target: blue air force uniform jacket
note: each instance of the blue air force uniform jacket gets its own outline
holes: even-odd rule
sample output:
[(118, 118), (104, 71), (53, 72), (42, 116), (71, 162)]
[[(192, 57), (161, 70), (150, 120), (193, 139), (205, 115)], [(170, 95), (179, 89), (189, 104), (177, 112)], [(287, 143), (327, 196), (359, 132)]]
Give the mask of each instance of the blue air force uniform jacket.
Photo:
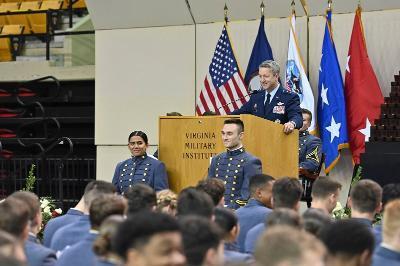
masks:
[(144, 156), (133, 157), (119, 163), (116, 167), (114, 175), (112, 182), (115, 186), (118, 192), (121, 193), (125, 192), (127, 189), (137, 183), (144, 183), (152, 187), (155, 191), (159, 191), (168, 188), (168, 179), (166, 169), (164, 163), (145, 154)]
[(245, 205), (249, 197), (249, 181), (252, 176), (262, 173), (262, 167), (260, 159), (246, 152), (244, 148), (241, 148), (234, 151), (230, 151), (224, 152), (213, 157), (209, 168), (208, 175), (209, 179), (214, 177), (221, 179), (225, 184), (225, 205), (230, 208), (235, 209), (239, 208), (241, 206)]
[(321, 160), (322, 154), (321, 139), (315, 136), (311, 135), (307, 130), (303, 132), (299, 132), (299, 167), (306, 169), (311, 172), (316, 172), (319, 166)]
[(36, 236), (30, 234), (28, 238), (25, 243), (25, 251), (27, 259), (28, 265), (29, 266), (52, 266), (56, 265), (56, 263), (57, 259), (56, 254), (53, 250), (48, 248), (41, 245), (36, 237)]
[(280, 86), (276, 92), (276, 93), (270, 102), (266, 107), (264, 103), (267, 91), (263, 90), (259, 92), (252, 95), (251, 96), (248, 102), (244, 104), (241, 108), (236, 110), (231, 113), (232, 115), (245, 114), (252, 114), (259, 117), (282, 124), (292, 121), (295, 123), (295, 128), (300, 129), (303, 123), (299, 96), (295, 93), (290, 92), (284, 89)]

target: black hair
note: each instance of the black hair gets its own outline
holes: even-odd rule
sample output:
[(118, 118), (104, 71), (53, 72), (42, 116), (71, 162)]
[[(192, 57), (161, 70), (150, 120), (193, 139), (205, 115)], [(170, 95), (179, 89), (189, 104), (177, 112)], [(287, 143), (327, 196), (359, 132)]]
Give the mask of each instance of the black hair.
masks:
[(197, 190), (192, 187), (184, 188), (180, 193), (178, 197), (177, 208), (177, 216), (190, 215), (197, 215), (211, 219), (214, 209), (214, 205), (212, 200), (210, 196), (206, 193), (202, 191)]
[(374, 237), (372, 233), (370, 228), (366, 225), (356, 220), (350, 219), (345, 219), (343, 220), (339, 220), (323, 228), (321, 232), (321, 239), (324, 243), (329, 251), (329, 253), (335, 256), (336, 255), (346, 256), (350, 258), (357, 255), (361, 255), (365, 250), (372, 252), (374, 248)]
[(310, 122), (311, 122), (313, 117), (312, 116), (312, 112), (310, 110), (303, 108), (301, 108), (302, 115), (303, 114), (308, 114), (310, 117)]
[(124, 194), (124, 196), (128, 201), (128, 215), (130, 215), (140, 211), (146, 210), (151, 211), (157, 204), (157, 198), (156, 193), (153, 188), (145, 184), (139, 183), (129, 188)]
[(225, 235), (229, 234), (232, 229), (238, 224), (238, 219), (233, 210), (232, 210), (228, 208), (218, 207), (219, 208), (215, 208), (214, 215), (214, 221), (222, 230), (224, 234)]
[(224, 121), (224, 125), (229, 124), (234, 124), (238, 126), (239, 128), (239, 133), (244, 132), (244, 124), (242, 120), (237, 118), (232, 118), (234, 119), (228, 119)]
[(303, 190), (302, 186), (297, 178), (283, 177), (274, 182), (272, 190), (274, 204), (274, 208), (292, 208), (300, 201)]
[(215, 178), (206, 178), (208, 179), (199, 181), (196, 187), (197, 190), (202, 191), (208, 194), (212, 199), (215, 206), (217, 206), (223, 197), (225, 192), (225, 187), (224, 183), (221, 179)]
[(197, 216), (187, 216), (180, 220), (184, 250), (187, 260), (187, 265), (191, 266), (194, 265), (203, 265), (204, 259), (206, 254), (209, 249), (217, 249), (221, 242), (222, 233), (218, 226), (210, 221), (210, 220), (203, 217)]
[(267, 183), (274, 181), (274, 178), (271, 176), (264, 174), (258, 174), (251, 177), (249, 183), (249, 189), (251, 196), (253, 196), (258, 188), (260, 188), (264, 187)]
[(383, 208), (385, 207), (388, 202), (396, 199), (400, 199), (400, 183), (391, 183), (393, 184), (388, 184), (383, 187), (382, 196), (382, 202)]
[(144, 211), (137, 213), (133, 216), (127, 218), (119, 227), (112, 241), (112, 245), (115, 249), (116, 253), (123, 258), (126, 259), (127, 251), (132, 248), (139, 249), (146, 245), (151, 238), (152, 237), (157, 234), (169, 232), (180, 232), (180, 228), (176, 219), (168, 214)]
[(128, 142), (130, 141), (131, 137), (136, 136), (138, 136), (142, 138), (146, 145), (148, 145), (148, 138), (146, 134), (142, 131), (135, 131), (131, 132), (128, 138)]

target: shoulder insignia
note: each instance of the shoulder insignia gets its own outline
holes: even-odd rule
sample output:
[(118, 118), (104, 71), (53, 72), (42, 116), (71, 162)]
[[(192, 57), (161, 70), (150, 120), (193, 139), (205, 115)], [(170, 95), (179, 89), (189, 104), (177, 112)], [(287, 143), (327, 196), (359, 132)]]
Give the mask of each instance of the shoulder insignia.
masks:
[(310, 159), (316, 161), (318, 163), (320, 163), (320, 160), (318, 154), (318, 147), (319, 149), (318, 145), (314, 150), (306, 155), (306, 159)]
[(247, 203), (247, 201), (245, 200), (241, 200), (237, 199), (235, 202), (242, 207), (243, 205), (244, 207)]

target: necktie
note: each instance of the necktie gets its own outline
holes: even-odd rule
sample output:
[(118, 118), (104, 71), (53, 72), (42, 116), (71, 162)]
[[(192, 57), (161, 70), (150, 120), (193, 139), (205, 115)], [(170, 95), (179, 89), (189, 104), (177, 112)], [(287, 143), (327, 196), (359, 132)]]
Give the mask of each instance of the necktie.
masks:
[(267, 113), (268, 105), (269, 107), (271, 97), (270, 93), (267, 93), (267, 97), (265, 103), (265, 113)]

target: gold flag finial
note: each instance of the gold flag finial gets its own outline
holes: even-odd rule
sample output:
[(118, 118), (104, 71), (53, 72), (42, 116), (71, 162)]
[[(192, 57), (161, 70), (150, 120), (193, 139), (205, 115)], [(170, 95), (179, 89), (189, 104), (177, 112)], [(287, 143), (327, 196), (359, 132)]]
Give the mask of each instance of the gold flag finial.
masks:
[(225, 2), (224, 11), (224, 17), (225, 23), (228, 23), (228, 8)]
[(261, 15), (263, 18), (264, 14), (264, 10), (265, 6), (263, 0), (260, 6), (261, 11)]

